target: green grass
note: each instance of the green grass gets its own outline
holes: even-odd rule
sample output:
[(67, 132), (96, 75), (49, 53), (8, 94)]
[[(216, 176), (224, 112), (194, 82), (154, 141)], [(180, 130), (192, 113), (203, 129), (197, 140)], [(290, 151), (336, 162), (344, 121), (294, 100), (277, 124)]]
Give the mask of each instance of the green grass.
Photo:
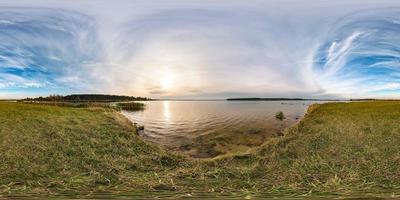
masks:
[(144, 103), (136, 102), (122, 102), (111, 104), (113, 103), (107, 102), (100, 102), (92, 101), (94, 102), (88, 101), (77, 102), (55, 101), (19, 101), (19, 103), (29, 104), (40, 105), (45, 105), (61, 107), (65, 107), (84, 108), (97, 108), (114, 109), (120, 111), (120, 110), (135, 111), (143, 110), (145, 109), (145, 105)]
[(76, 102), (56, 101), (19, 101), (19, 103), (29, 104), (44, 105), (54, 106), (61, 107), (65, 107), (84, 108), (100, 108), (119, 109), (116, 107), (111, 105), (110, 103), (106, 102)]
[(178, 158), (162, 151), (141, 141), (136, 135), (135, 130), (128, 121), (112, 109), (104, 109), (100, 108), (88, 109), (14, 103), (0, 103), (0, 193), (21, 192), (47, 193), (52, 192), (86, 192), (95, 190), (102, 191), (104, 187), (110, 190), (115, 186), (126, 185), (139, 189), (147, 188), (144, 184), (137, 186), (131, 175), (146, 174), (149, 169), (156, 171), (167, 169), (180, 162)]
[(121, 103), (117, 103), (116, 106), (118, 108), (124, 110), (133, 111), (144, 110), (145, 108), (145, 104), (137, 102), (125, 102)]
[(399, 195), (400, 185), (400, 101), (383, 101), (379, 102), (329, 103), (310, 107), (307, 116), (294, 127), (285, 131), (284, 136), (276, 137), (247, 153), (226, 155), (210, 159), (196, 160), (165, 152), (140, 140), (129, 122), (114, 110), (102, 109), (73, 108), (0, 102), (0, 193), (5, 194), (55, 194), (64, 193), (83, 194), (91, 192), (132, 192), (136, 194), (153, 194), (164, 195), (200, 193), (210, 196), (232, 195), (244, 197), (262, 195), (337, 195), (364, 196), (368, 194), (379, 196)]

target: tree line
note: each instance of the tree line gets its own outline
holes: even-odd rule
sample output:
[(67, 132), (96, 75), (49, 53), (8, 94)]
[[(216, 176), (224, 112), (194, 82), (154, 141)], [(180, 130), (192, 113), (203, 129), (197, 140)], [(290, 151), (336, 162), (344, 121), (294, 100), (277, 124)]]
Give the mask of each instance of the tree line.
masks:
[(26, 98), (21, 101), (45, 101), (66, 102), (90, 102), (88, 101), (105, 102), (126, 101), (143, 101), (152, 100), (152, 99), (145, 97), (137, 97), (131, 96), (117, 95), (95, 94), (78, 94), (66, 95), (66, 96), (54, 94), (46, 97), (42, 97), (42, 96), (35, 98)]

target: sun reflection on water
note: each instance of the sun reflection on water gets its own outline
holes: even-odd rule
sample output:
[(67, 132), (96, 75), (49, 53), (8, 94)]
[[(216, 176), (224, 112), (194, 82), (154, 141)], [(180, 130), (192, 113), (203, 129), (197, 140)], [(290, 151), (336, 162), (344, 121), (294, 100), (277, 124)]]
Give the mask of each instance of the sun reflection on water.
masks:
[(166, 122), (170, 122), (171, 118), (170, 104), (169, 101), (163, 101), (163, 111), (164, 121)]

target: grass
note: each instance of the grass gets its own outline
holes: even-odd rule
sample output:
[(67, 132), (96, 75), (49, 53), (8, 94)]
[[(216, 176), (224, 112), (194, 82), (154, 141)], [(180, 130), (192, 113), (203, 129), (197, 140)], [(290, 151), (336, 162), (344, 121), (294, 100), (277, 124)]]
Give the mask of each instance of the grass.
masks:
[(155, 147), (142, 142), (136, 135), (135, 130), (131, 123), (112, 109), (96, 108), (89, 109), (14, 103), (0, 103), (0, 193), (8, 193), (31, 192), (38, 193), (61, 192), (85, 192), (94, 190), (101, 191), (105, 188), (110, 189), (123, 183), (128, 184), (133, 188), (135, 181), (130, 178), (133, 174), (145, 174), (150, 168), (155, 171), (162, 170), (173, 167), (181, 159), (171, 154), (167, 154)]
[(20, 101), (20, 103), (29, 104), (45, 105), (61, 107), (65, 107), (84, 108), (102, 108), (119, 110), (136, 111), (143, 110), (145, 109), (145, 105), (144, 103), (136, 102), (122, 102), (113, 104), (109, 102), (94, 102), (88, 101), (76, 102), (56, 101)]
[(94, 192), (131, 192), (145, 195), (154, 192), (158, 195), (189, 194), (200, 193), (210, 196), (232, 195), (246, 197), (261, 195), (337, 195), (364, 196), (368, 194), (376, 196), (399, 196), (400, 184), (400, 118), (400, 101), (383, 101), (379, 102), (333, 103), (311, 106), (305, 118), (295, 126), (285, 131), (283, 136), (271, 139), (259, 147), (245, 153), (220, 156), (212, 159), (195, 160), (166, 152), (143, 142), (136, 136), (134, 127), (114, 110), (59, 107), (0, 102), (0, 194), (58, 194), (63, 193), (84, 194)]
[(134, 111), (143, 110), (145, 109), (145, 104), (137, 102), (124, 102), (122, 103), (118, 103), (116, 104), (117, 108), (124, 110), (130, 111)]
[(65, 107), (84, 108), (110, 108), (110, 109), (114, 108), (110, 103), (98, 102), (81, 102), (73, 103), (75, 102), (56, 101), (20, 101), (19, 103), (29, 104), (44, 105), (54, 106), (61, 107)]

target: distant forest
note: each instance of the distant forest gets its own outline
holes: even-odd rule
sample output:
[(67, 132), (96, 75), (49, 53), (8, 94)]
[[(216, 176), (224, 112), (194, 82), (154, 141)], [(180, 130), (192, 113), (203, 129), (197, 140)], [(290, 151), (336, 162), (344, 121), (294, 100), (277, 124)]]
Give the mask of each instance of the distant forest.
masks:
[(274, 101), (291, 100), (306, 100), (308, 99), (296, 98), (229, 98), (226, 100), (231, 101)]
[(309, 99), (299, 98), (228, 98), (227, 101), (347, 101), (344, 99), (313, 99), (307, 98)]
[(73, 94), (71, 95), (65, 95), (67, 96), (59, 95), (50, 95), (46, 97), (28, 98), (23, 99), (22, 101), (47, 101), (68, 102), (89, 102), (93, 101), (98, 102), (106, 102), (127, 101), (142, 101), (153, 100), (145, 97), (135, 97), (131, 96), (115, 95), (95, 94)]

